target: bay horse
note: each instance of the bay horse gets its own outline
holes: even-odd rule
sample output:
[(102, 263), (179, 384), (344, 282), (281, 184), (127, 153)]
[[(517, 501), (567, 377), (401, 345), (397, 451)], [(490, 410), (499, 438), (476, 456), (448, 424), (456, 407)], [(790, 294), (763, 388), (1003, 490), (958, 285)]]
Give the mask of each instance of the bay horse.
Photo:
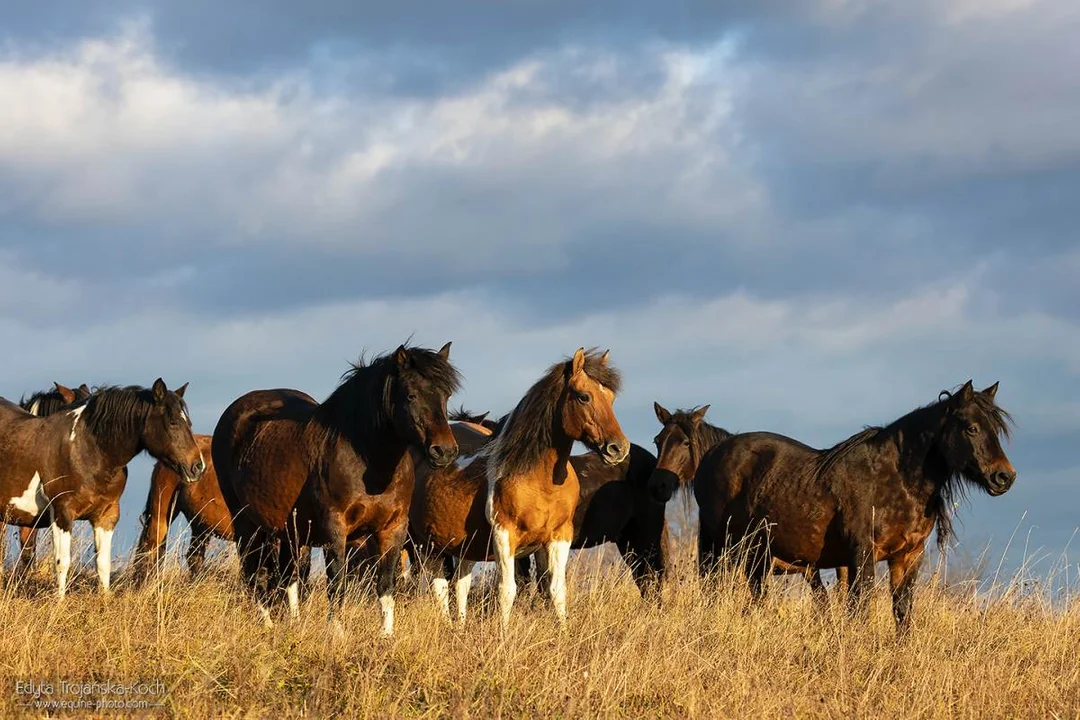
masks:
[[(650, 491), (656, 500), (667, 502), (679, 488), (692, 486), (699, 465), (703, 456), (732, 435), (729, 431), (711, 424), (704, 419), (710, 407), (706, 405), (686, 410), (669, 411), (658, 403), (654, 401), (654, 412), (662, 427), (654, 440), (659, 454), (654, 474), (650, 479)], [(778, 558), (774, 558), (773, 574), (801, 574), (807, 580), (817, 601), (826, 602), (828, 595), (818, 567), (802, 568), (788, 565)], [(711, 570), (716, 562), (710, 547), (699, 547), (699, 557), (708, 558), (699, 566)], [(838, 582), (846, 584), (847, 568), (837, 568)]]
[(175, 467), (192, 483), (202, 474), (205, 464), (194, 440), (183, 396), (187, 384), (172, 392), (159, 377), (149, 389), (137, 386), (100, 388), (84, 400), (48, 417), (37, 417), (0, 397), (0, 498), (9, 498), (4, 504), (4, 521), (26, 527), (38, 527), (47, 516), (51, 526), (59, 598), (65, 597), (71, 558), (71, 530), (75, 520), (87, 519), (93, 525), (99, 586), (106, 593), (110, 587), (112, 533), (119, 518), (119, 498), (126, 482), (125, 466), (143, 450)]
[[(86, 399), (90, 394), (90, 388), (84, 383), (74, 390), (54, 381), (54, 388), (47, 390), (34, 392), (28, 397), (22, 397), (19, 402), (19, 406), (31, 414), (40, 417), (48, 416), (80, 400)], [(19, 550), (14, 571), (15, 579), (23, 577), (29, 572), (36, 557), (37, 541), (37, 529), (33, 527), (19, 527)], [(0, 532), (3, 532), (3, 524), (0, 522)]]
[(446, 403), (461, 383), (459, 373), (449, 362), (449, 342), (439, 352), (402, 345), (395, 352), (352, 366), (337, 389), (321, 404), (303, 392), (285, 389), (254, 391), (239, 398), (224, 411), (214, 432), (211, 450), (221, 489), (232, 516), (243, 575), (266, 621), (272, 599), (283, 589), (292, 617), (299, 613), (299, 572), (295, 555), (304, 546), (323, 546), (326, 563), (331, 617), (335, 619), (344, 595), (346, 550), (351, 540), (373, 536), (378, 559), (377, 591), (382, 612), (382, 634), (392, 634), (394, 622), (394, 579), (408, 527), (408, 514), (415, 474), (410, 448), (420, 449), (432, 467), (453, 464), (459, 450), (448, 423)]
[(909, 627), (914, 587), (928, 537), (936, 526), (939, 544), (944, 551), (952, 528), (950, 510), (967, 484), (979, 487), (992, 496), (1003, 495), (1013, 484), (1017, 475), (1002, 448), (999, 436), (1009, 437), (1011, 417), (994, 402), (999, 383), (977, 392), (969, 379), (956, 393), (942, 392), (937, 402), (910, 412), (885, 427), (870, 427), (827, 450), (816, 450), (784, 436), (762, 431), (732, 436), (704, 456), (693, 483), (700, 510), (702, 546), (714, 557), (735, 542), (744, 546), (744, 567), (753, 595), (760, 598), (773, 557), (794, 567), (847, 568), (850, 609), (864, 610), (874, 581), (874, 562), (888, 562), (894, 618), (900, 633)]
[(514, 558), (544, 548), (551, 577), (550, 594), (560, 624), (566, 620), (566, 565), (574, 534), (573, 519), (580, 493), (579, 476), (569, 460), (574, 441), (581, 441), (611, 466), (624, 461), (631, 447), (614, 414), (613, 403), (621, 383), (619, 372), (608, 364), (608, 353), (578, 349), (570, 360), (552, 365), (519, 402), (495, 436), (475, 457), (417, 478), (409, 528), (415, 546), (434, 575), (433, 591), (445, 614), (449, 617), (449, 595), (446, 556), (458, 558), (454, 572), (459, 617), (464, 618), (473, 563), (494, 560), (499, 570), (499, 603), (502, 628), (507, 627), (516, 593)]

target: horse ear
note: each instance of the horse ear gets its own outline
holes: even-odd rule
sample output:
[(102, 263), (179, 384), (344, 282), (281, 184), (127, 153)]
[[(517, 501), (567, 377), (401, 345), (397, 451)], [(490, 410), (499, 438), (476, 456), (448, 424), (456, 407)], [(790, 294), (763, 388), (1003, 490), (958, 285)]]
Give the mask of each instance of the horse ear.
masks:
[(408, 366), (409, 358), (408, 352), (404, 345), (400, 345), (394, 354), (395, 360), (398, 366), (403, 369)]
[(57, 382), (54, 382), (55, 389), (61, 396), (65, 404), (70, 404), (75, 402), (76, 396), (75, 392), (69, 388)]
[(167, 392), (167, 388), (162, 378), (158, 377), (153, 383), (152, 388), (153, 397), (156, 402), (160, 402), (164, 400)]
[(711, 406), (707, 404), (699, 408), (692, 413), (691, 418), (692, 422), (696, 425), (700, 423), (704, 418), (707, 412)]
[(438, 355), (445, 360), (449, 360), (450, 349), (452, 341), (447, 343), (438, 351)]
[(91, 389), (85, 382), (78, 387), (78, 392), (88, 395), (91, 394)]
[(182, 398), (187, 387), (189, 383), (185, 381), (185, 383), (175, 390), (174, 391), (176, 395)]
[(605, 367), (608, 365), (609, 357), (610, 353), (610, 349), (605, 350), (600, 359), (600, 364)]
[(571, 377), (583, 371), (585, 364), (585, 355), (584, 348), (579, 348), (575, 353), (571, 361), (570, 373)]
[(477, 416), (476, 417), (476, 424), (482, 424), (487, 417), (491, 411), (487, 411)]
[(991, 400), (994, 400), (997, 390), (998, 390), (999, 382), (995, 382), (990, 386), (986, 388), (981, 393), (986, 396)]
[(974, 395), (973, 381), (969, 379), (957, 394), (962, 403), (966, 403), (970, 402)]
[(672, 417), (671, 413), (657, 402), (654, 401), (654, 411), (658, 420), (662, 425), (666, 425), (671, 421)]

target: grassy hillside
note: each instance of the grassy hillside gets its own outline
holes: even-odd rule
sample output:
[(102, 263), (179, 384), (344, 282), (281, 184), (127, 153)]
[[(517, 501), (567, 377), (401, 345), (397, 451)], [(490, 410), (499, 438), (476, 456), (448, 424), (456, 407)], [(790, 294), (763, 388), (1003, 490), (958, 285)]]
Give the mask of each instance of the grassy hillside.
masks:
[(168, 571), (155, 589), (120, 589), (108, 600), (94, 594), (89, 576), (61, 606), (52, 599), (47, 574), (0, 597), (0, 681), (7, 690), (0, 697), (0, 717), (44, 711), (28, 707), (27, 681), (54, 683), (51, 699), (78, 699), (58, 694), (59, 681), (146, 682), (145, 697), (163, 708), (140, 712), (181, 717), (522, 717), (788, 717), (1080, 717), (1080, 602), (1050, 607), (1044, 596), (1003, 596), (991, 601), (957, 589), (946, 591), (925, 581), (916, 598), (916, 625), (910, 637), (897, 641), (883, 590), (879, 589), (869, 621), (851, 622), (836, 608), (822, 616), (797, 582), (783, 579), (764, 605), (747, 610), (745, 589), (734, 581), (707, 592), (685, 575), (668, 587), (661, 607), (642, 603), (618, 564), (574, 561), (568, 630), (560, 632), (546, 607), (527, 596), (518, 604), (509, 634), (500, 635), (489, 576), (474, 586), (472, 615), (464, 628), (446, 626), (426, 593), (399, 602), (397, 634), (390, 640), (377, 638), (378, 612), (374, 598), (357, 597), (347, 605), (343, 636), (328, 630), (321, 587), (306, 602), (301, 621), (262, 629), (239, 589), (232, 562), (220, 561), (211, 576), (191, 584), (176, 570)]

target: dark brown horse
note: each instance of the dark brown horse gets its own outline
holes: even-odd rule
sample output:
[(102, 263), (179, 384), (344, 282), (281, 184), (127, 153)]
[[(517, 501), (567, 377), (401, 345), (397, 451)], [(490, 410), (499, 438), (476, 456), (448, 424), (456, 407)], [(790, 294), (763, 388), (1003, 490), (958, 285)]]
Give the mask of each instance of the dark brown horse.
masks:
[(47, 518), (51, 525), (59, 596), (65, 596), (71, 557), (71, 530), (75, 520), (88, 519), (94, 528), (99, 583), (103, 591), (109, 591), (111, 566), (111, 537), (119, 516), (119, 499), (126, 481), (125, 466), (142, 450), (173, 465), (192, 482), (202, 474), (205, 464), (193, 437), (182, 395), (186, 385), (172, 393), (159, 377), (150, 390), (139, 387), (108, 387), (99, 389), (87, 399), (49, 417), (37, 417), (0, 398), (0, 497), (5, 497), (5, 521), (23, 526), (38, 527)]
[(607, 464), (616, 465), (626, 457), (630, 445), (616, 419), (612, 405), (621, 382), (618, 372), (608, 365), (607, 354), (579, 349), (570, 360), (553, 365), (515, 407), (494, 439), (474, 459), (418, 477), (409, 526), (413, 542), (434, 574), (433, 591), (444, 612), (449, 616), (445, 555), (458, 558), (455, 573), (459, 617), (464, 617), (472, 565), (477, 561), (495, 560), (499, 570), (499, 603), (503, 628), (508, 624), (516, 592), (514, 558), (545, 548), (551, 575), (550, 594), (559, 621), (566, 618), (566, 564), (574, 533), (573, 519), (579, 496), (579, 478), (569, 459), (574, 441), (580, 441), (600, 455)]
[[(19, 406), (33, 415), (40, 417), (51, 415), (71, 404), (89, 397), (91, 391), (85, 383), (74, 390), (66, 386), (54, 382), (53, 389), (33, 393), (30, 397), (20, 398)], [(28, 573), (36, 557), (37, 541), (37, 529), (32, 527), (19, 527), (19, 550), (14, 572), (15, 579), (23, 577)], [(0, 533), (4, 525), (0, 522)]]
[(250, 392), (232, 403), (219, 420), (212, 440), (212, 453), (223, 495), (231, 512), (245, 578), (267, 619), (272, 594), (284, 589), (292, 616), (299, 612), (299, 575), (295, 554), (304, 546), (322, 546), (326, 560), (331, 613), (335, 613), (343, 599), (346, 553), (350, 540), (373, 536), (378, 557), (378, 593), (383, 615), (383, 634), (393, 633), (394, 581), (408, 527), (408, 512), (414, 484), (414, 467), (409, 448), (418, 448), (435, 468), (452, 464), (459, 451), (447, 420), (446, 401), (459, 385), (459, 374), (449, 362), (449, 342), (439, 352), (401, 346), (395, 352), (352, 367), (338, 388), (321, 404), (302, 392), (282, 389)]
[(888, 561), (895, 619), (901, 632), (908, 627), (914, 586), (927, 541), (935, 526), (943, 549), (951, 530), (951, 506), (968, 482), (995, 496), (1006, 493), (1017, 477), (998, 439), (1009, 434), (1009, 415), (994, 403), (998, 384), (977, 392), (969, 381), (956, 393), (944, 392), (936, 403), (918, 409), (883, 427), (870, 427), (827, 450), (816, 450), (782, 435), (760, 432), (732, 436), (705, 456), (695, 477), (695, 493), (700, 507), (702, 568), (707, 572), (721, 553), (738, 542), (753, 595), (760, 596), (774, 557), (794, 567), (849, 568), (849, 600), (854, 608), (863, 608), (873, 582), (875, 561)]
[[(654, 401), (654, 411), (663, 428), (654, 440), (659, 453), (656, 469), (650, 481), (651, 494), (658, 500), (669, 500), (677, 489), (691, 486), (700, 463), (704, 455), (732, 435), (729, 431), (706, 422), (704, 418), (710, 406), (706, 405), (688, 410), (669, 411)], [(773, 574), (800, 574), (805, 577), (819, 602), (827, 601), (826, 589), (819, 569), (790, 566), (778, 558), (774, 558)], [(847, 568), (837, 568), (837, 575), (840, 582), (846, 584)], [(712, 552), (707, 548), (702, 552)]]
[[(145, 582), (152, 571), (160, 567), (170, 526), (178, 515), (182, 515), (189, 524), (190, 538), (185, 558), (188, 571), (193, 578), (201, 574), (205, 567), (206, 555), (210, 541), (215, 538), (228, 542), (235, 542), (232, 518), (225, 501), (212, 461), (208, 462), (203, 475), (197, 483), (186, 483), (174, 469), (159, 461), (154, 465), (146, 504), (141, 520), (144, 525), (135, 550), (134, 575), (137, 583)], [(306, 593), (310, 568), (310, 548), (304, 548), (300, 560), (301, 597)], [(197, 434), (194, 438), (205, 458), (211, 457), (211, 436)]]

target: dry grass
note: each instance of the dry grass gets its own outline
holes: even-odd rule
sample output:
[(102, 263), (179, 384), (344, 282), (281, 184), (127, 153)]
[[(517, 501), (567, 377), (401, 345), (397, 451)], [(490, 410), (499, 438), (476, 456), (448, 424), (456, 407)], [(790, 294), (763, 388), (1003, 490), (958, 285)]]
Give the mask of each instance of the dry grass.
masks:
[(38, 587), (9, 590), (0, 601), (2, 684), (8, 689), (0, 698), (0, 717), (42, 713), (19, 706), (29, 698), (15, 694), (16, 681), (162, 681), (164, 707), (141, 713), (185, 717), (581, 717), (840, 717), (1080, 717), (1080, 603), (1054, 609), (1040, 598), (988, 600), (923, 584), (916, 599), (916, 627), (907, 639), (896, 640), (884, 592), (879, 592), (869, 621), (850, 621), (836, 608), (822, 616), (803, 592), (774, 592), (763, 605), (747, 610), (745, 589), (733, 582), (706, 593), (695, 580), (682, 579), (667, 589), (662, 608), (642, 603), (625, 574), (610, 563), (575, 562), (569, 627), (560, 633), (547, 609), (526, 597), (517, 607), (510, 631), (503, 637), (493, 612), (493, 587), (486, 577), (475, 585), (471, 618), (464, 629), (448, 627), (425, 594), (399, 601), (397, 634), (390, 641), (377, 638), (378, 616), (375, 600), (358, 597), (346, 607), (344, 636), (334, 636), (325, 622), (325, 601), (319, 591), (306, 601), (301, 621), (265, 629), (258, 625), (228, 562), (220, 562), (215, 575), (192, 584), (171, 570), (154, 589), (121, 590), (106, 600), (84, 585), (59, 606), (42, 578)]

